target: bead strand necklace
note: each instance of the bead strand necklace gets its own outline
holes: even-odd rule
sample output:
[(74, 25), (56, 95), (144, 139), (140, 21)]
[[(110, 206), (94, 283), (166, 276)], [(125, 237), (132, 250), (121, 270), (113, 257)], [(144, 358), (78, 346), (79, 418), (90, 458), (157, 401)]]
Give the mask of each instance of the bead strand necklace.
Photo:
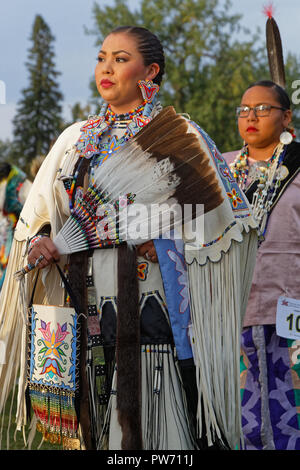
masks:
[(121, 121), (127, 121), (132, 120), (134, 116), (142, 114), (144, 110), (146, 103), (145, 99), (142, 104), (126, 113), (120, 114), (115, 113), (111, 110), (111, 106), (109, 103), (105, 116), (105, 120), (110, 122)]
[[(241, 190), (245, 191), (249, 174), (250, 167), (249, 162), (249, 151), (248, 146), (244, 146), (240, 153), (237, 157), (235, 161), (230, 165), (231, 170), (234, 177), (237, 181)], [(259, 166), (261, 167), (256, 166), (256, 169), (261, 173), (256, 173), (258, 177), (260, 185), (266, 181), (267, 173), (268, 169), (270, 168), (274, 161), (276, 157), (277, 153), (276, 148), (271, 158), (267, 161), (265, 166)]]
[[(272, 206), (274, 198), (283, 178), (281, 168), (286, 149), (286, 145), (279, 143), (275, 149), (271, 158), (266, 162), (266, 166), (257, 166), (254, 174), (252, 184), (256, 181), (258, 182), (256, 190), (253, 195), (251, 204), (253, 212), (253, 215), (257, 222), (261, 241), (264, 238), (268, 216)], [(247, 182), (250, 167), (249, 162), (249, 152), (248, 147), (244, 147), (233, 163), (230, 166), (231, 171), (241, 190), (245, 191), (248, 181)]]

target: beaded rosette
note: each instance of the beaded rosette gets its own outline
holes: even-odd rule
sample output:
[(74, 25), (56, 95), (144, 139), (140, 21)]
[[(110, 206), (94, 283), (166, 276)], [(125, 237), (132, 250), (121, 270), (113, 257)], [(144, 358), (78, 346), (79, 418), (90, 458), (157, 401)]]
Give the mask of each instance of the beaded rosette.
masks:
[(79, 339), (76, 314), (73, 308), (39, 305), (34, 304), (31, 308), (29, 313), (28, 372), (28, 388), (31, 404), (37, 420), (37, 430), (43, 434), (44, 440), (63, 445), (64, 448), (73, 449), (79, 448), (78, 432), (78, 423), (76, 409), (79, 387), (77, 370), (79, 361), (78, 353), (79, 349)]

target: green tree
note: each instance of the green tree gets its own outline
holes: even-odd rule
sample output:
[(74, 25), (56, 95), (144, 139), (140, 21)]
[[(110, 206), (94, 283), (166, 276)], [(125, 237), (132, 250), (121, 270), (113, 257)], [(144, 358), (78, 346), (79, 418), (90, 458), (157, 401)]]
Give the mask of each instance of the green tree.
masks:
[(9, 139), (4, 140), (6, 141), (0, 140), (0, 163), (5, 162), (12, 162), (13, 158), (12, 151), (12, 144), (9, 140)]
[(88, 118), (88, 116), (96, 113), (92, 113), (92, 105), (88, 103), (83, 106), (80, 102), (75, 102), (75, 104), (70, 108), (71, 116), (71, 117), (70, 121), (65, 121), (63, 125), (63, 129), (62, 130), (66, 128), (75, 122), (82, 121), (86, 121)]
[(22, 91), (22, 98), (18, 104), (16, 116), (14, 122), (15, 152), (15, 157), (21, 166), (26, 167), (35, 156), (47, 153), (51, 145), (60, 133), (62, 124), (60, 103), (63, 97), (60, 91), (56, 80), (59, 74), (55, 69), (53, 44), (54, 39), (49, 27), (40, 15), (37, 15), (34, 22), (31, 36), (32, 46), (29, 51), (28, 61), (26, 63), (29, 74), (29, 84), (27, 88)]
[[(160, 99), (164, 105), (172, 104), (178, 112), (186, 113), (205, 130), (215, 141), (222, 152), (238, 148), (242, 145), (236, 126), (235, 110), (245, 89), (251, 83), (259, 79), (269, 78), (264, 36), (258, 33), (251, 36), (249, 31), (241, 28), (240, 23), (241, 15), (231, 14), (231, 0), (142, 0), (134, 11), (127, 6), (127, 0), (116, 0), (112, 6), (102, 6), (94, 4), (93, 13), (96, 26), (88, 33), (96, 35), (96, 44), (100, 46), (105, 36), (118, 25), (132, 24), (146, 27), (158, 35), (165, 49), (166, 61), (166, 73), (160, 93)], [(97, 94), (95, 86), (91, 85), (95, 98)], [(246, 40), (242, 41), (240, 37), (241, 31)], [(299, 77), (299, 66), (297, 70)]]
[(82, 121), (87, 120), (88, 117), (91, 113), (91, 107), (88, 103), (86, 106), (82, 106), (79, 102), (77, 102), (71, 107), (72, 122), (78, 121)]

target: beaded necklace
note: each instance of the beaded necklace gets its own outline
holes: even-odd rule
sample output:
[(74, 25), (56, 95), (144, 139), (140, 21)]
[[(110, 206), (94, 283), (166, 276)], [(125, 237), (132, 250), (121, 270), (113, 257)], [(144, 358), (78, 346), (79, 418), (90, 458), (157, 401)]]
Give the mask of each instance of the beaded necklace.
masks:
[[(231, 170), (235, 179), (236, 179), (238, 183), (240, 188), (244, 191), (246, 189), (249, 172), (250, 168), (249, 163), (249, 151), (248, 146), (244, 146), (240, 153), (237, 157), (235, 161), (230, 165)], [(265, 166), (256, 167), (261, 171), (257, 179), (259, 179), (259, 183), (262, 184), (266, 181), (267, 172), (273, 163), (277, 155), (276, 148), (271, 158), (267, 161)]]
[[(253, 180), (250, 185), (258, 181), (257, 188), (254, 193), (251, 204), (253, 212), (253, 215), (257, 222), (261, 242), (264, 238), (269, 212), (270, 212), (276, 192), (281, 183), (281, 180), (285, 177), (282, 165), (287, 146), (279, 142), (271, 158), (267, 161), (265, 166), (257, 166), (253, 176)], [(249, 151), (248, 146), (244, 147), (235, 160), (230, 166), (232, 173), (242, 191), (245, 191), (250, 168), (249, 161)]]
[[(97, 167), (105, 161), (114, 153), (126, 142), (132, 137), (129, 125), (135, 117), (142, 116), (145, 108), (145, 101), (140, 105), (127, 113), (121, 114), (117, 114), (112, 111), (109, 104), (105, 115), (105, 120), (109, 123), (109, 127), (107, 129), (105, 133), (106, 137), (106, 142), (103, 142), (103, 131), (98, 137), (98, 146), (99, 152), (92, 159), (91, 169), (91, 173), (93, 173), (95, 167)], [(121, 138), (117, 138), (116, 136), (112, 136), (112, 132), (114, 128), (115, 123), (127, 123), (125, 132)]]
[(107, 108), (105, 116), (105, 120), (109, 122), (120, 121), (130, 121), (137, 115), (141, 115), (145, 108), (146, 102), (144, 99), (143, 103), (134, 109), (126, 113), (120, 114), (115, 113), (111, 110), (111, 106), (110, 103), (107, 107)]
[[(85, 124), (81, 128), (82, 133), (75, 146), (80, 157), (82, 157), (77, 169), (72, 178), (65, 187), (69, 197), (69, 204), (71, 212), (73, 208), (73, 196), (80, 168), (84, 158), (91, 159), (91, 164), (89, 170), (91, 182), (93, 185), (94, 177), (94, 169), (105, 161), (141, 129), (145, 125), (151, 120), (150, 116), (156, 100), (156, 96), (151, 103), (144, 100), (142, 104), (127, 113), (121, 114), (117, 114), (112, 111), (110, 105), (104, 103), (101, 108), (100, 114), (96, 116), (91, 116)], [(115, 136), (111, 135), (112, 129), (115, 122), (127, 122), (126, 130), (123, 136), (119, 139)], [(107, 137), (106, 143), (101, 142), (105, 133)], [(83, 188), (78, 188), (79, 194)]]

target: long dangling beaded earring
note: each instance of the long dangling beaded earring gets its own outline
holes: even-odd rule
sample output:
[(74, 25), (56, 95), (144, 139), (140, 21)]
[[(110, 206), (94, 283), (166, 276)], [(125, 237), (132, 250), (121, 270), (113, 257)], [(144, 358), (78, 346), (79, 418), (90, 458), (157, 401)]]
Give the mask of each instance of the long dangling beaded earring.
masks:
[(128, 136), (131, 137), (135, 135), (139, 130), (149, 123), (151, 119), (150, 116), (157, 98), (157, 94), (159, 90), (159, 85), (155, 84), (150, 80), (144, 81), (146, 80), (139, 80), (138, 85), (141, 90), (142, 96), (146, 104), (143, 112), (142, 116), (135, 116), (132, 120), (128, 127)]
[(157, 94), (159, 90), (159, 85), (155, 84), (154, 84), (152, 80), (138, 80), (138, 85), (141, 90), (142, 95), (147, 104), (146, 104), (143, 115), (147, 117), (150, 115), (156, 100), (157, 100)]

